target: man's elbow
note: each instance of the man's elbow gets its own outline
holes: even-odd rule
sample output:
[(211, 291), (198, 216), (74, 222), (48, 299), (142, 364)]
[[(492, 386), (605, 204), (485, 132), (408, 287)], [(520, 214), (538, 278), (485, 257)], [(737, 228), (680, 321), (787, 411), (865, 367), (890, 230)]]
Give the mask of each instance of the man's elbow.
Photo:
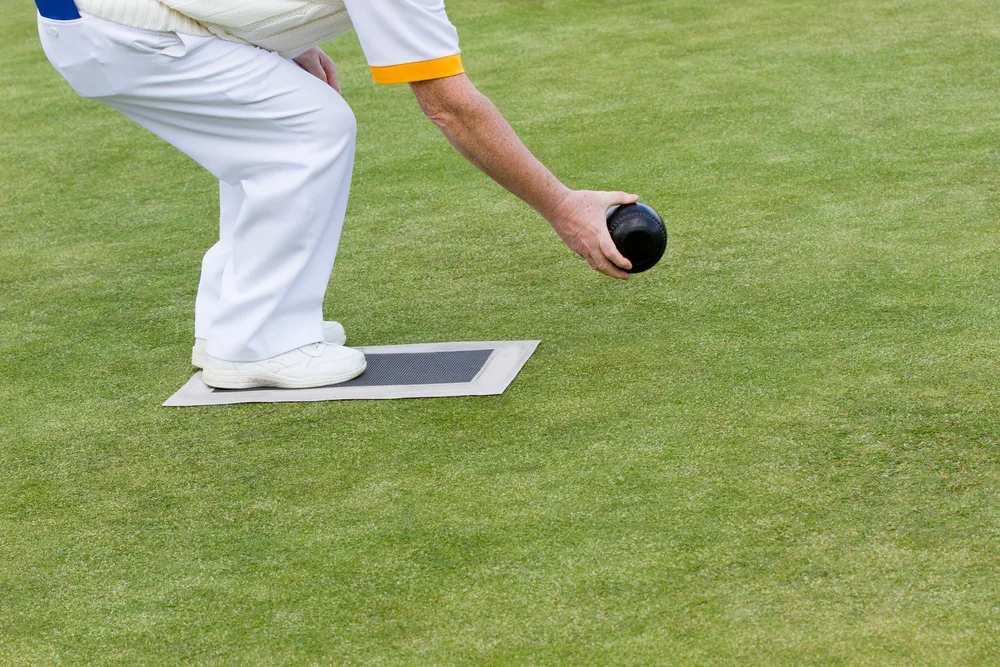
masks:
[(443, 130), (454, 130), (466, 123), (468, 119), (476, 114), (481, 100), (481, 95), (464, 75), (411, 83), (411, 87), (425, 115), (436, 125)]
[(463, 115), (461, 108), (442, 104), (427, 104), (421, 103), (421, 107), (426, 117), (437, 126), (442, 129), (451, 128), (459, 124)]

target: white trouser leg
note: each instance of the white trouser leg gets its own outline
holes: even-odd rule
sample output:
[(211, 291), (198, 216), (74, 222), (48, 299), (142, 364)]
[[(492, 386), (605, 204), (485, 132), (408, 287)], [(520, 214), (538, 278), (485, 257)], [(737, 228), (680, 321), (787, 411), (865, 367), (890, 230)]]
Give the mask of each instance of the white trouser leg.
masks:
[(195, 337), (207, 339), (221, 300), (223, 274), (231, 256), (233, 231), (244, 201), (244, 196), (240, 187), (220, 181), (219, 195), (220, 211), (220, 239), (206, 253), (202, 262), (202, 268), (195, 308)]
[(222, 40), (139, 30), (86, 16), (80, 21), (59, 25), (40, 18), (41, 40), (51, 62), (83, 96), (97, 97), (186, 153), (225, 183), (241, 190), (245, 198), (232, 224), (228, 258), (225, 233), (220, 229), (220, 247), (211, 250), (206, 258), (210, 274), (225, 260), (215, 310), (211, 313), (211, 288), (203, 294), (206, 320), (198, 323), (197, 333), (206, 333), (208, 355), (229, 361), (253, 361), (272, 357), (309, 343), (322, 341), (322, 301), (335, 257), (348, 198), (354, 154), (356, 127), (354, 117), (344, 100), (328, 86), (275, 54)]

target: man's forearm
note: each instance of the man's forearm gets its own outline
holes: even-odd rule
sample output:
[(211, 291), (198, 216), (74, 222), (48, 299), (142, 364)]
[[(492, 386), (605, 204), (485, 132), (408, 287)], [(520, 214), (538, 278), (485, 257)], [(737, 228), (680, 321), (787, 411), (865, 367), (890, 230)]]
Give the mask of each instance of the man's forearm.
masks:
[(571, 191), (531, 154), (496, 107), (472, 85), (464, 75), (410, 84), (424, 112), (444, 133), (452, 144), (469, 160), (501, 185), (536, 209), (551, 225), (568, 246), (587, 260), (591, 267), (612, 277), (627, 280), (631, 264), (615, 246), (607, 227), (605, 216), (610, 207), (634, 203), (638, 197), (622, 192)]
[[(556, 209), (570, 191), (529, 151), (503, 116), (491, 101), (475, 89), (465, 76), (413, 84), (414, 90), (426, 114), (442, 131), (451, 143), (469, 160), (499, 184), (532, 206), (544, 217), (551, 220), (555, 214)], [(432, 93), (426, 89), (431, 86), (439, 87)]]

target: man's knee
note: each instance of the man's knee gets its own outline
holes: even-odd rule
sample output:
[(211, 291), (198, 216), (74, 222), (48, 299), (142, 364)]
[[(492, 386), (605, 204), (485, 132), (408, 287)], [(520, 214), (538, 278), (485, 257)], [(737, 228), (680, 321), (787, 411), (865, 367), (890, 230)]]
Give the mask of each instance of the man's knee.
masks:
[(345, 151), (353, 152), (357, 134), (357, 120), (351, 108), (343, 98), (332, 91), (327, 95), (315, 118), (311, 128), (313, 136), (321, 151), (329, 157), (335, 158)]
[(350, 106), (341, 98), (342, 104), (341, 109), (338, 113), (338, 122), (342, 124), (345, 133), (353, 144), (356, 140), (358, 129), (357, 120)]

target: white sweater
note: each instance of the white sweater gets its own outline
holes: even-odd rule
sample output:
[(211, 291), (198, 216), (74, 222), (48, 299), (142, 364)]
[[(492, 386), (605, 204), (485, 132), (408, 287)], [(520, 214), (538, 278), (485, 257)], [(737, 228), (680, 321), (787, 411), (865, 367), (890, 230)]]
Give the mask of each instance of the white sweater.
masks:
[(79, 9), (88, 14), (136, 28), (205, 36), (214, 35), (227, 40), (252, 44), (288, 57), (297, 55), (312, 46), (350, 30), (352, 25), (343, 0), (75, 0)]

